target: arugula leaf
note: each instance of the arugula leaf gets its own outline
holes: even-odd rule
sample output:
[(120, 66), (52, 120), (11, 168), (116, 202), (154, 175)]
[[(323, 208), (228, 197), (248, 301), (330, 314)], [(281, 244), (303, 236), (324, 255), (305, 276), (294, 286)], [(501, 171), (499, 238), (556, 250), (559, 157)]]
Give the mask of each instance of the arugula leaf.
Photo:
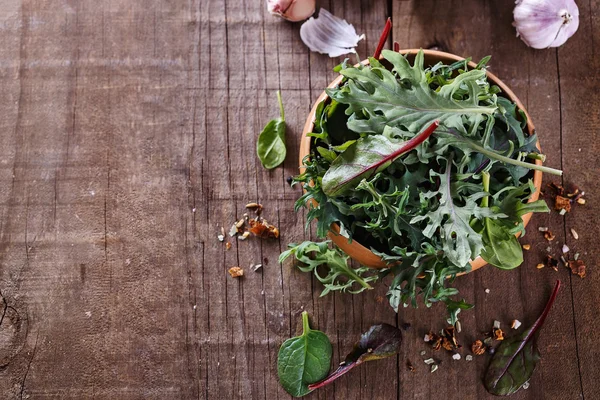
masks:
[(474, 307), (474, 305), (468, 303), (463, 299), (459, 301), (455, 301), (447, 298), (444, 302), (445, 302), (448, 312), (450, 316), (450, 324), (454, 326), (458, 320), (458, 314), (462, 311), (460, 310), (465, 310), (470, 309)]
[(532, 327), (522, 333), (504, 340), (496, 350), (487, 370), (484, 381), (485, 386), (488, 392), (494, 395), (503, 396), (514, 394), (530, 379), (541, 357), (536, 344), (536, 334), (541, 328), (556, 298), (556, 297), (561, 284), (558, 280), (554, 289), (542, 313), (535, 322)]
[[(404, 56), (396, 52), (385, 50), (382, 53), (385, 59), (392, 64), (394, 70), (390, 71), (383, 67), (349, 67), (340, 71), (343, 76), (349, 79), (347, 85), (338, 89), (327, 89), (327, 94), (338, 102), (349, 105), (347, 115), (355, 114), (348, 122), (348, 127), (356, 132), (382, 133), (386, 125), (406, 128), (409, 132), (418, 132), (436, 120), (448, 127), (464, 131), (464, 117), (474, 131), (485, 118), (484, 115), (491, 115), (497, 110), (495, 106), (479, 106), (479, 97), (484, 89), (477, 83), (485, 79), (485, 70), (472, 70), (459, 75), (451, 82), (443, 86), (437, 92), (430, 88), (423, 68), (424, 54), (422, 50), (416, 55), (414, 66), (411, 66)], [(466, 89), (468, 95), (462, 100), (455, 100), (454, 95), (460, 89)], [(363, 114), (365, 118), (357, 118), (358, 114)], [(394, 73), (400, 77), (400, 82)]]
[(433, 191), (422, 195), (423, 198), (428, 199), (439, 195), (439, 206), (434, 210), (430, 211), (423, 215), (416, 216), (411, 219), (411, 224), (425, 220), (429, 221), (422, 234), (431, 239), (435, 234), (441, 236), (443, 250), (447, 258), (453, 263), (460, 266), (464, 266), (473, 258), (480, 254), (483, 247), (483, 242), (480, 234), (471, 227), (471, 222), (473, 218), (481, 219), (485, 217), (492, 218), (498, 218), (506, 216), (498, 213), (488, 208), (479, 207), (475, 201), (486, 194), (482, 192), (465, 198), (463, 207), (456, 203), (452, 197), (451, 180), (452, 158), (447, 158), (446, 163), (446, 168), (443, 174), (431, 172), (432, 177), (439, 177), (440, 182), (438, 191)]
[(308, 314), (305, 310), (302, 314), (302, 320), (303, 332), (301, 336), (296, 337), (286, 340), (281, 346), (278, 353), (278, 360), (277, 364), (279, 380), (284, 389), (291, 395), (295, 397), (300, 397), (306, 395), (312, 390), (308, 388), (309, 384), (317, 382), (326, 376), (330, 368), (332, 352), (332, 346), (327, 336), (322, 332), (310, 329), (308, 318)]
[(526, 169), (532, 169), (560, 176), (561, 176), (563, 171), (512, 158), (500, 154), (495, 151), (487, 149), (473, 141), (463, 136), (459, 133), (451, 129), (450, 130), (444, 131), (440, 130), (436, 134), (438, 137), (438, 147), (435, 152), (439, 152), (451, 145), (461, 147), (465, 146), (472, 150), (482, 154), (493, 160), (500, 161), (504, 163), (525, 168)]
[(280, 118), (277, 118), (270, 121), (268, 123), (260, 134), (257, 141), (257, 154), (264, 168), (268, 169), (272, 169), (280, 165), (285, 160), (287, 149), (286, 150), (285, 129), (285, 119), (283, 106), (280, 91), (277, 91), (277, 95), (280, 111)]
[(314, 390), (329, 384), (355, 367), (365, 362), (370, 361), (377, 360), (393, 356), (399, 353), (402, 340), (402, 332), (397, 328), (388, 324), (380, 324), (370, 327), (368, 331), (361, 335), (360, 340), (355, 344), (353, 349), (346, 357), (335, 372), (322, 381), (309, 385), (309, 390)]
[[(300, 244), (288, 244), (289, 249), (283, 252), (278, 259), (281, 264), (288, 258), (293, 255), (302, 265), (297, 266), (303, 272), (312, 272), (315, 276), (325, 287), (321, 294), (322, 297), (332, 291), (347, 291), (351, 293), (356, 294), (368, 289), (373, 289), (369, 283), (378, 279), (377, 275), (364, 276), (367, 272), (373, 271), (366, 267), (353, 268), (348, 265), (349, 257), (342, 252), (338, 248), (330, 249), (329, 246), (330, 241), (326, 241), (318, 243), (307, 241)], [(319, 273), (317, 267), (325, 265), (327, 274), (324, 276)]]
[(355, 186), (362, 178), (367, 178), (388, 167), (396, 158), (413, 149), (429, 137), (439, 125), (438, 121), (434, 121), (429, 127), (408, 141), (399, 143), (394, 142), (382, 135), (374, 135), (363, 137), (350, 146), (332, 162), (329, 168), (323, 177), (322, 185), (324, 193), (328, 196), (333, 197), (339, 195)]

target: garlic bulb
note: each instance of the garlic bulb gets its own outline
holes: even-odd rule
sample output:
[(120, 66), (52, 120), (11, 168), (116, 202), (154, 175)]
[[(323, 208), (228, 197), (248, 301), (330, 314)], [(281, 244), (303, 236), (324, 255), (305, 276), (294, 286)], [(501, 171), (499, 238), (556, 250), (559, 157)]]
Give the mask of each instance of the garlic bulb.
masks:
[(359, 36), (356, 32), (354, 26), (342, 19), (333, 15), (324, 8), (320, 8), (318, 18), (312, 17), (301, 26), (300, 31), (300, 35), (302, 40), (311, 51), (323, 54), (327, 54), (331, 57), (336, 57), (350, 53), (355, 53), (355, 48), (360, 40), (364, 38), (364, 34)]
[(294, 22), (305, 20), (315, 13), (316, 0), (267, 0), (268, 11), (274, 15), (278, 15), (287, 20)]
[(560, 46), (577, 31), (579, 24), (579, 10), (574, 0), (517, 0), (515, 8), (513, 12), (514, 20), (513, 24), (517, 31), (517, 35), (529, 46), (538, 49)]

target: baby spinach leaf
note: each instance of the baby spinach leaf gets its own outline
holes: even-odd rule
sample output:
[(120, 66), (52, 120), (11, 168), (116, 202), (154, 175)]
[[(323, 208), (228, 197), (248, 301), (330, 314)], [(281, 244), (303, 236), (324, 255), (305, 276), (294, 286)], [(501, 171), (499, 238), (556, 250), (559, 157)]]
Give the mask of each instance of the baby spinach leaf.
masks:
[(541, 357), (536, 345), (536, 335), (542, 326), (555, 300), (561, 284), (558, 280), (556, 285), (541, 315), (535, 322), (532, 327), (520, 334), (504, 340), (497, 349), (489, 365), (484, 381), (485, 386), (488, 392), (494, 395), (504, 396), (513, 394), (519, 390), (531, 377), (537, 364)]
[(394, 142), (382, 135), (371, 135), (359, 139), (335, 159), (323, 177), (322, 187), (325, 194), (331, 197), (339, 195), (357, 185), (362, 179), (367, 178), (388, 167), (392, 162), (403, 154), (415, 148), (432, 134), (438, 126), (439, 122), (435, 121), (422, 132), (405, 142)]
[(483, 259), (490, 264), (500, 269), (508, 270), (513, 269), (522, 264), (523, 260), (523, 254), (521, 246), (516, 236), (509, 231), (503, 224), (496, 220), (484, 218), (484, 230), (482, 235), (484, 247), (480, 254)]
[(327, 336), (322, 332), (310, 329), (308, 318), (308, 314), (305, 310), (302, 314), (302, 320), (303, 332), (301, 336), (296, 337), (286, 340), (279, 349), (278, 358), (278, 374), (280, 382), (284, 389), (290, 394), (295, 397), (300, 397), (309, 393), (312, 389), (307, 388), (309, 384), (317, 382), (325, 377), (329, 373), (332, 351), (332, 346)]
[(270, 121), (268, 123), (260, 134), (257, 141), (257, 154), (264, 168), (268, 169), (272, 169), (280, 165), (285, 160), (287, 149), (286, 151), (285, 128), (285, 119), (283, 105), (281, 99), (281, 95), (279, 91), (277, 91), (277, 95), (280, 111), (280, 118), (277, 118)]
[[(489, 218), (484, 218), (482, 235), (484, 247), (480, 255), (484, 260), (500, 269), (509, 270), (518, 267), (523, 261), (523, 253), (519, 242), (514, 234), (507, 227), (503, 222)], [(483, 191), (489, 194), (490, 177), (489, 173), (483, 171), (482, 175)], [(481, 207), (488, 207), (489, 197), (487, 194), (481, 201)]]
[(367, 332), (363, 333), (359, 341), (355, 344), (353, 349), (346, 357), (336, 371), (320, 382), (309, 385), (309, 390), (314, 390), (329, 384), (355, 367), (365, 362), (382, 359), (396, 355), (400, 350), (402, 339), (402, 332), (397, 328), (388, 324), (379, 324), (371, 327)]

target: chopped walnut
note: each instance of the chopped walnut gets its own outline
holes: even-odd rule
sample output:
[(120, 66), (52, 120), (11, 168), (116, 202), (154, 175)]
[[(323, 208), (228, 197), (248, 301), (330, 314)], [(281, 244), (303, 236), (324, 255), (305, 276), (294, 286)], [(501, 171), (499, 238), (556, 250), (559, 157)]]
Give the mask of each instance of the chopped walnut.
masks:
[(411, 372), (414, 372), (415, 371), (415, 367), (413, 365), (410, 360), (407, 359), (406, 364), (407, 369)]
[(500, 341), (504, 340), (504, 337), (502, 329), (498, 328), (494, 328), (492, 332), (493, 336), (494, 339)]
[(481, 355), (485, 353), (486, 349), (482, 341), (480, 340), (476, 340), (471, 346), (471, 351), (476, 355)]
[(531, 245), (529, 244), (524, 244), (523, 243), (522, 248), (527, 251), (531, 249)]
[(231, 267), (228, 271), (230, 275), (234, 278), (236, 278), (240, 277), (244, 275), (244, 272), (242, 268), (235, 266), (236, 267)]
[(555, 199), (555, 204), (554, 206), (555, 210), (559, 210), (565, 209), (567, 213), (571, 211), (571, 203), (569, 198), (564, 197), (560, 195), (557, 195)]
[(544, 233), (544, 238), (549, 241), (551, 241), (555, 239), (557, 237), (549, 230), (545, 232)]
[(571, 270), (572, 274), (578, 275), (579, 277), (584, 278), (586, 275), (586, 267), (583, 261), (584, 260), (577, 259), (579, 260), (569, 260), (568, 265)]
[(448, 338), (444, 337), (442, 340), (442, 346), (445, 350), (450, 351), (454, 350), (453, 349), (453, 346), (451, 342)]
[(442, 337), (436, 335), (436, 339), (432, 341), (432, 347), (434, 351), (439, 351), (441, 347), (442, 343)]
[(230, 242), (226, 242), (225, 245), (226, 250), (230, 250), (232, 246)]
[(279, 232), (278, 228), (274, 226), (269, 224), (265, 219), (258, 220), (252, 219), (250, 222), (250, 232), (256, 236), (263, 238), (279, 238)]

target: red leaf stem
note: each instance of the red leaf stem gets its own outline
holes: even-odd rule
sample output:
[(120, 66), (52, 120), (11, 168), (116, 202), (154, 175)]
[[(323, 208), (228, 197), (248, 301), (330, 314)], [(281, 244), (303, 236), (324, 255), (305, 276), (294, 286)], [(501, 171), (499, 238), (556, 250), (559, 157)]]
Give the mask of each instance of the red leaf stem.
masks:
[(391, 18), (388, 18), (385, 25), (384, 29), (378, 43), (378, 45), (373, 56), (375, 59), (379, 59), (382, 50), (389, 35), (392, 25)]

